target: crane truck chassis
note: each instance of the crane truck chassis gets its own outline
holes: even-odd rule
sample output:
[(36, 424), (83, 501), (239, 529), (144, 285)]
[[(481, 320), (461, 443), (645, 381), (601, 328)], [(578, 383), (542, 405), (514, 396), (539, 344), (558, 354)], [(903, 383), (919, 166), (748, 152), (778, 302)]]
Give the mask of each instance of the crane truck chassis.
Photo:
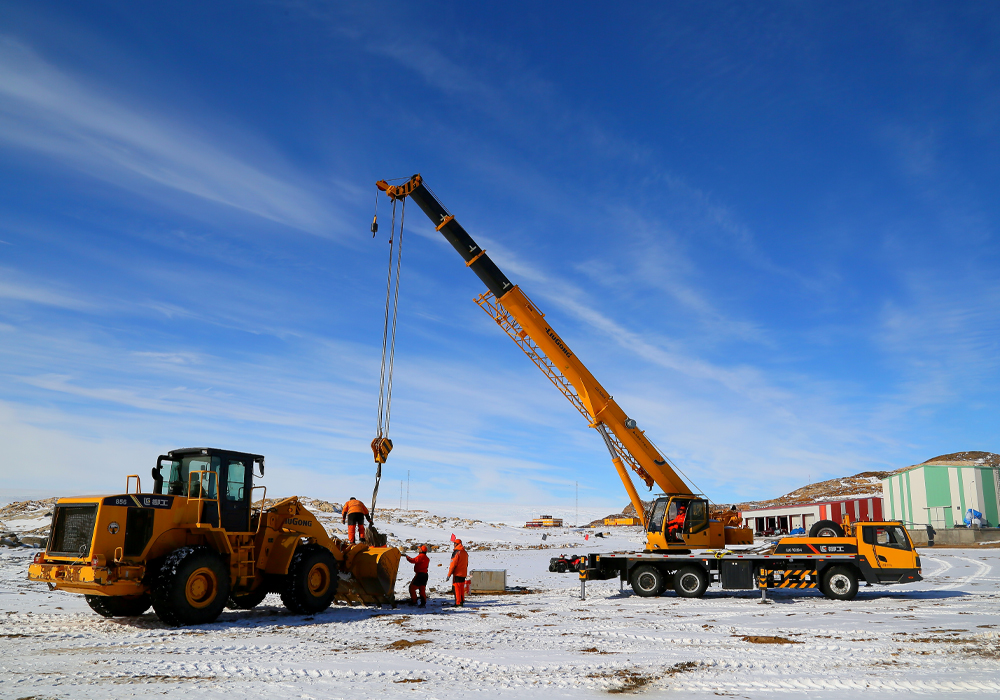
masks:
[[(151, 605), (161, 621), (174, 626), (213, 622), (224, 609), (253, 609), (270, 592), (280, 593), (283, 604), (295, 614), (314, 614), (326, 609), (335, 600), (348, 603), (395, 604), (395, 582), (400, 556), (396, 548), (351, 544), (330, 537), (315, 516), (294, 496), (267, 506), (264, 486), (253, 486), (254, 467), (263, 476), (264, 456), (212, 448), (186, 448), (159, 457), (153, 470), (154, 492), (142, 493), (139, 475), (128, 475), (125, 494), (61, 498), (55, 505), (47, 548), (36, 555), (27, 575), (30, 581), (47, 583), (51, 589), (85, 594), (89, 607), (105, 617), (142, 615)], [(262, 489), (259, 505), (254, 507), (251, 496), (255, 489)], [(170, 471), (165, 481), (161, 470), (166, 466)]]
[[(586, 580), (605, 580), (617, 577), (623, 583), (628, 582), (637, 595), (645, 597), (659, 596), (672, 588), (679, 597), (700, 598), (711, 585), (717, 583), (725, 590), (760, 589), (765, 597), (767, 589), (801, 589), (816, 588), (830, 599), (850, 600), (856, 597), (860, 580), (873, 584), (899, 584), (922, 581), (920, 559), (901, 522), (870, 522), (846, 524), (846, 530), (831, 522), (816, 523), (836, 532), (841, 536), (781, 539), (769, 553), (723, 550), (684, 554), (652, 551), (596, 553), (552, 558), (549, 570), (560, 574), (572, 570), (578, 570), (584, 592)], [(576, 566), (568, 567), (566, 562), (575, 562)]]

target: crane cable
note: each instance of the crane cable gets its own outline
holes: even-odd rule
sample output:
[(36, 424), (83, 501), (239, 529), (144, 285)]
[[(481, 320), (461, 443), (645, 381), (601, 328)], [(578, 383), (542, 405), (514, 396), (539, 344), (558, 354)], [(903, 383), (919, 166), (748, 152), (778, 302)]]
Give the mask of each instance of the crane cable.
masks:
[[(392, 443), (389, 437), (394, 357), (398, 310), (399, 277), (401, 265), (403, 226), (405, 215), (405, 198), (400, 209), (400, 225), (398, 231), (398, 242), (396, 238), (396, 201), (394, 198), (389, 241), (389, 249), (384, 324), (378, 405), (377, 434), (371, 445), (376, 465), (376, 474), (371, 506), (371, 515), (373, 520), (383, 465), (392, 449)], [(376, 192), (376, 215), (372, 225), (373, 238), (377, 230), (377, 214), (378, 192)], [(393, 256), (395, 252), (395, 274), (393, 274)]]

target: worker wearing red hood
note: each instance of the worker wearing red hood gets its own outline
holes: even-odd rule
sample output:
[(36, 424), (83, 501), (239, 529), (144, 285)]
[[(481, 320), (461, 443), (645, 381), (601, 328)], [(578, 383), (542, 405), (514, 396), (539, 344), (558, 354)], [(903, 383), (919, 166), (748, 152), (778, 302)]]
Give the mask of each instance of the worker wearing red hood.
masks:
[(454, 548), (448, 574), (448, 578), (452, 578), (455, 597), (455, 606), (464, 606), (465, 588), (465, 583), (468, 572), (468, 554), (459, 538), (454, 541)]

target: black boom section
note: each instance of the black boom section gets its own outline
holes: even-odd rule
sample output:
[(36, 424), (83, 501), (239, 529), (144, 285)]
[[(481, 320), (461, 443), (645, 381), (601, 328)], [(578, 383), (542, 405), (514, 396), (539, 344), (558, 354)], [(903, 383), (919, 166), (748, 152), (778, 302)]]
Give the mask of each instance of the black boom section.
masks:
[(445, 209), (421, 182), (409, 195), (417, 204), (462, 257), (472, 270), (499, 300), (514, 286), (505, 275), (456, 220)]

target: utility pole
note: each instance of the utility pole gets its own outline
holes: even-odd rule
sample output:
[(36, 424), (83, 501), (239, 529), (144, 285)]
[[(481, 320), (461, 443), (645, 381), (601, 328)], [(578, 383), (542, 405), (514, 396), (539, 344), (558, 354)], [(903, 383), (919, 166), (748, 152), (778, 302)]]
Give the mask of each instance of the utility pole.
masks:
[(410, 480), (410, 471), (408, 468), (407, 475), (406, 498), (406, 511), (409, 512), (409, 502)]
[(579, 527), (579, 512), (578, 514), (579, 506), (579, 489), (578, 482), (579, 481), (575, 482), (576, 486), (576, 504), (575, 523), (575, 527)]

